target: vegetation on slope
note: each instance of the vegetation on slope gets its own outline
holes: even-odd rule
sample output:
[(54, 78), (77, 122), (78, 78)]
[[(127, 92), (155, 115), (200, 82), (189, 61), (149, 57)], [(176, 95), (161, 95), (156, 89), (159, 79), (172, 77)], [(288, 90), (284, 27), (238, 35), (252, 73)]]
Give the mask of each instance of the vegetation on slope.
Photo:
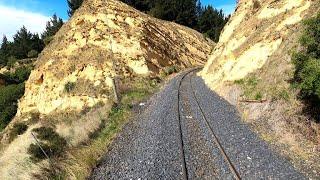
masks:
[(301, 91), (301, 97), (304, 98), (311, 99), (315, 101), (319, 102), (320, 98), (320, 13), (315, 17), (304, 21), (305, 28), (303, 34), (300, 39), (300, 43), (302, 47), (300, 51), (296, 52), (293, 56), (293, 60), (295, 67), (295, 72), (294, 76), (295, 84)]
[[(118, 106), (113, 106), (108, 116), (109, 117), (104, 117), (100, 111), (96, 109), (92, 109), (89, 111), (97, 111), (102, 122), (99, 129), (91, 135), (91, 140), (78, 147), (66, 149), (66, 155), (62, 159), (56, 156), (51, 156), (59, 161), (53, 160), (54, 164), (55, 170), (47, 169), (45, 176), (50, 179), (86, 179), (90, 175), (91, 171), (97, 164), (99, 160), (104, 154), (107, 148), (118, 133), (124, 126), (137, 112), (142, 107), (139, 107), (139, 103), (147, 98), (159, 88), (158, 80), (146, 77), (144, 78), (141, 77), (134, 80), (125, 80), (119, 85), (119, 89), (121, 100)], [(44, 154), (38, 154), (42, 159)]]
[(16, 66), (18, 59), (21, 64), (28, 62), (29, 58), (33, 58), (37, 57), (39, 53), (43, 50), (44, 46), (50, 42), (50, 40), (61, 27), (63, 23), (62, 19), (57, 17), (56, 15), (53, 15), (52, 19), (48, 22), (45, 30), (40, 38), (38, 34), (34, 34), (28, 31), (24, 26), (15, 34), (13, 38), (13, 42), (8, 41), (6, 36), (3, 37), (0, 49), (0, 66), (8, 66), (6, 67), (12, 70), (5, 72), (2, 76), (5, 82), (4, 86), (0, 86), (0, 131), (4, 129), (15, 115), (17, 111), (17, 101), (23, 96), (24, 92), (24, 82), (28, 79), (32, 69), (32, 65), (22, 65)]
[(4, 129), (10, 122), (11, 120), (15, 115), (17, 111), (17, 100), (22, 97), (22, 96), (24, 93), (24, 83), (21, 83), (16, 85), (17, 84), (10, 85), (0, 88), (0, 130)]

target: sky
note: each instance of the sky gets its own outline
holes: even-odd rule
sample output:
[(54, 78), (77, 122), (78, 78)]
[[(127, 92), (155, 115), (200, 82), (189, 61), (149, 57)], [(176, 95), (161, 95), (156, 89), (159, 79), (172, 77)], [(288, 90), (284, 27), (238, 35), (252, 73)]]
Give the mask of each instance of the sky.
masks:
[[(34, 33), (41, 33), (45, 28), (46, 23), (54, 13), (55, 13), (64, 20), (68, 20), (67, 9), (68, 9), (66, 0), (0, 0), (0, 37), (6, 35), (10, 41), (12, 37), (24, 24), (28, 30)], [(229, 14), (233, 12), (235, 7), (235, 0), (201, 0), (203, 6), (212, 5), (216, 8), (224, 10), (225, 14)]]

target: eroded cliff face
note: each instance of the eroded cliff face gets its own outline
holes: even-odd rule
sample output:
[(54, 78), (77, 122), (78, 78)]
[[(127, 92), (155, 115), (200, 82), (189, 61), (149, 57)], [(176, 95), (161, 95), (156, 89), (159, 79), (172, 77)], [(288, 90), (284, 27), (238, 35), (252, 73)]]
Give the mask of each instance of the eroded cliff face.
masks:
[[(277, 51), (282, 51), (282, 47), (288, 42), (292, 41), (292, 36), (296, 36), (298, 23), (305, 18), (312, 16), (316, 10), (315, 5), (319, 2), (312, 0), (281, 0), (277, 1), (271, 0), (239, 0), (236, 11), (222, 33), (220, 39), (209, 60), (201, 74), (208, 84), (214, 89), (218, 88), (224, 82), (232, 81), (241, 79), (250, 73), (254, 72), (263, 67), (267, 61), (272, 61)], [(282, 54), (288, 54), (286, 52)]]
[[(57, 34), (52, 42), (43, 52), (39, 58), (35, 69), (26, 84), (26, 92), (19, 104), (19, 111), (18, 115), (32, 111), (38, 111), (42, 114), (47, 114), (57, 110), (64, 110), (69, 108), (78, 110), (86, 106), (90, 107), (100, 101), (107, 102), (110, 98), (110, 92), (112, 85), (112, 78), (116, 75), (126, 78), (138, 75), (143, 75), (154, 76), (158, 74), (166, 67), (175, 65), (184, 68), (203, 64), (206, 60), (209, 53), (212, 47), (212, 43), (206, 40), (200, 33), (185, 27), (176, 24), (155, 19), (144, 14), (126, 5), (115, 0), (101, 1), (103, 0), (87, 0), (83, 5), (70, 20), (62, 28)], [(79, 87), (76, 93), (64, 93), (66, 83), (73, 83)], [(86, 90), (89, 89), (90, 93)]]
[(290, 83), (293, 77), (294, 69), (291, 59), (291, 53), (299, 47), (298, 40), (303, 29), (301, 22), (306, 19), (316, 15), (319, 11), (320, 2), (315, 0), (240, 0), (238, 4), (235, 12), (221, 34), (219, 43), (215, 47), (211, 55), (202, 72), (199, 73), (203, 78), (208, 86), (240, 110), (243, 120), (253, 127), (260, 135), (265, 140), (276, 146), (280, 152), (289, 157), (300, 170), (305, 173), (311, 178), (319, 178), (320, 170), (319, 157), (320, 128), (319, 124), (315, 123), (306, 112), (306, 106), (297, 97), (298, 92), (290, 87)]
[[(27, 83), (25, 94), (18, 104), (18, 112), (15, 118), (1, 134), (0, 179), (34, 179), (33, 174), (38, 173), (41, 167), (48, 167), (48, 161), (42, 161), (36, 164), (31, 161), (28, 152), (31, 143), (35, 143), (31, 133), (34, 128), (43, 127), (54, 127), (55, 131), (67, 140), (68, 144), (74, 147), (85, 141), (90, 139), (90, 134), (97, 131), (102, 122), (102, 117), (106, 119), (112, 106), (114, 95), (112, 89), (114, 77), (126, 80), (140, 76), (158, 76), (165, 69), (172, 66), (176, 66), (182, 69), (193, 66), (202, 65), (207, 60), (208, 54), (212, 51), (213, 42), (204, 38), (202, 34), (183, 26), (150, 17), (116, 0), (85, 0), (82, 6), (65, 25), (61, 28), (52, 41), (44, 50), (39, 57)], [(10, 142), (13, 125), (22, 122), (29, 125), (27, 131)], [(93, 106), (95, 110), (82, 116), (83, 111)]]

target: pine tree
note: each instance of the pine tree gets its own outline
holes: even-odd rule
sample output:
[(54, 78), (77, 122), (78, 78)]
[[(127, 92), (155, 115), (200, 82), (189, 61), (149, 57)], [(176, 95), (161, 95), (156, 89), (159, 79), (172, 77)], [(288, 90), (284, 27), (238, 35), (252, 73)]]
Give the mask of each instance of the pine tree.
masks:
[(215, 9), (211, 6), (206, 6), (208, 7), (205, 7), (202, 14), (199, 18), (198, 25), (199, 31), (205, 34), (205, 35), (209, 37), (213, 40), (217, 42), (219, 39), (220, 34), (224, 26), (228, 20), (229, 19), (224, 17), (226, 16), (224, 15), (222, 10), (218, 11), (220, 10)]
[(44, 46), (43, 41), (40, 39), (38, 34), (33, 34), (27, 30), (25, 26), (24, 26), (13, 36), (14, 42), (13, 40), (12, 46), (10, 52), (10, 54), (18, 59), (28, 58), (27, 57), (29, 51), (34, 50), (38, 52), (40, 52), (43, 50)]
[(147, 12), (149, 14), (157, 18), (178, 23), (189, 27), (195, 29), (204, 34), (213, 40), (218, 41), (221, 31), (230, 17), (226, 18), (221, 9), (220, 11), (210, 6), (204, 8), (201, 4), (201, 0), (121, 0), (124, 2), (132, 6), (141, 11)]
[(203, 8), (200, 0), (198, 0), (196, 8), (197, 10), (197, 16), (200, 17), (201, 16), (203, 12)]
[(67, 2), (69, 7), (68, 14), (70, 18), (78, 8), (82, 5), (83, 1), (84, 0), (67, 0)]
[(0, 49), (0, 65), (5, 65), (7, 61), (9, 48), (9, 43), (6, 36), (3, 36), (3, 37)]
[(175, 22), (180, 23), (178, 24), (184, 25), (190, 27), (195, 27), (197, 23), (197, 0), (178, 0), (176, 6), (177, 9), (176, 10), (177, 14), (175, 20)]
[(56, 34), (63, 25), (64, 23), (62, 19), (57, 17), (57, 16), (55, 13), (50, 20), (50, 21), (47, 22), (45, 31), (42, 33), (41, 37), (43, 41), (44, 41), (46, 45), (47, 44), (51, 41), (52, 37)]

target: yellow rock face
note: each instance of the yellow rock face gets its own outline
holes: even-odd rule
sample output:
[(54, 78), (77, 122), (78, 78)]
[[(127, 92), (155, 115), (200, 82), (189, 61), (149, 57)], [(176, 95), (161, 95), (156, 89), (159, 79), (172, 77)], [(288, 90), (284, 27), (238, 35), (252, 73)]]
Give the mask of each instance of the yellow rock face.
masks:
[[(31, 134), (32, 129), (41, 126), (54, 125), (56, 132), (66, 139), (69, 145), (76, 146), (90, 138), (90, 134), (98, 130), (102, 122), (101, 117), (107, 117), (112, 105), (113, 95), (112, 89), (114, 76), (120, 79), (127, 78), (134, 78), (138, 76), (156, 76), (166, 67), (175, 65), (184, 68), (204, 64), (214, 44), (206, 39), (199, 33), (191, 29), (169, 22), (158, 20), (140, 12), (116, 0), (86, 0), (82, 6), (60, 30), (51, 42), (40, 55), (26, 85), (26, 90), (23, 98), (19, 101), (17, 116), (1, 134), (0, 163), (0, 179), (33, 179), (33, 173), (39, 173), (41, 167), (49, 167), (48, 160), (35, 164), (30, 161), (27, 149), (34, 141)], [(32, 115), (36, 112), (40, 114), (35, 125), (30, 126), (27, 132), (16, 138), (13, 142), (9, 142), (9, 134), (14, 123), (19, 122), (28, 122), (33, 120)], [(93, 110), (83, 116), (81, 110), (85, 110), (97, 105)], [(101, 108), (98, 104), (105, 104)], [(69, 116), (72, 116), (70, 121)]]
[[(191, 29), (172, 23), (155, 19), (148, 16), (122, 3), (115, 0), (87, 0), (68, 22), (63, 26), (49, 46), (42, 53), (39, 58), (35, 69), (31, 74), (30, 78), (26, 84), (26, 92), (19, 104), (18, 116), (31, 111), (38, 111), (42, 114), (48, 114), (57, 110), (63, 110), (68, 109), (81, 110), (85, 105), (90, 107), (99, 102), (108, 102), (112, 96), (106, 92), (110, 92), (112, 85), (112, 76), (117, 75), (124, 77), (139, 75), (157, 75), (161, 70), (167, 66), (177, 65), (183, 68), (202, 64), (205, 62), (213, 44), (209, 42), (199, 33)], [(93, 95), (89, 94), (82, 90), (83, 94), (75, 93), (65, 93), (65, 85), (68, 83), (74, 83), (77, 87), (90, 88), (87, 84), (80, 84), (79, 80), (86, 80), (100, 91)], [(106, 93), (100, 93), (101, 90)]]
[(272, 55), (276, 53), (281, 46), (290, 42), (290, 37), (298, 32), (294, 27), (305, 18), (313, 15), (313, 9), (318, 1), (306, 0), (281, 0), (277, 1), (269, 0), (240, 0), (237, 6), (237, 9), (224, 29), (220, 37), (220, 41), (217, 45), (204, 69), (201, 73), (201, 75), (212, 89), (216, 89), (222, 86), (224, 82), (242, 79), (250, 73), (254, 72), (263, 67), (267, 61), (272, 61)]

